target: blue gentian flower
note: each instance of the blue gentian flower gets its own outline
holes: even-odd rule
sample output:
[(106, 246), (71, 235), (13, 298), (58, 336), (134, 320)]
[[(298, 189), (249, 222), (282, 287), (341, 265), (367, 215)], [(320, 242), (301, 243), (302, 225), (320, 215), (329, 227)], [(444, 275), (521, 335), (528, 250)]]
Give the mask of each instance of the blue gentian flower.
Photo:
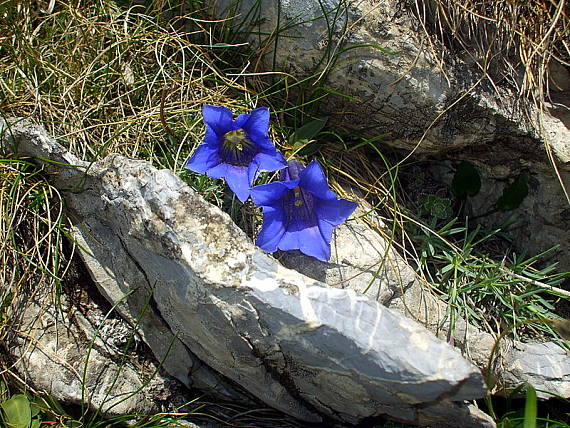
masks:
[(204, 141), (186, 163), (186, 168), (197, 173), (205, 173), (214, 179), (225, 178), (228, 185), (240, 201), (244, 202), (250, 196), (250, 190), (257, 175), (261, 171), (275, 171), (286, 167), (286, 162), (281, 154), (276, 151), (274, 144), (268, 137), (269, 121), (269, 110), (265, 108), (258, 108), (247, 114), (241, 114), (234, 121), (232, 112), (225, 107), (206, 105), (203, 108), (203, 118), (206, 125), (206, 130)]
[(336, 194), (330, 190), (326, 177), (317, 161), (313, 161), (305, 168), (298, 162), (294, 160), (288, 162), (288, 166), (281, 171), (281, 181), (271, 183), (254, 187), (251, 192), (252, 199), (256, 205), (263, 208), (263, 224), (257, 239), (256, 244), (264, 250), (271, 253), (279, 249), (284, 251), (298, 249), (305, 254), (327, 262), (330, 257), (330, 244), (334, 227), (340, 224), (348, 218), (356, 208), (357, 204), (348, 200), (338, 199)]

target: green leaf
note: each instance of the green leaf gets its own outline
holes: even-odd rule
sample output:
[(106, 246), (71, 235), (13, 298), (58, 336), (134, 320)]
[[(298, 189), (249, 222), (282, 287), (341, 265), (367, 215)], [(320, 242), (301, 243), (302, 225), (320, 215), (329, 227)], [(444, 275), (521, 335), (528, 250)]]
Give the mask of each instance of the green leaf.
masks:
[(467, 161), (462, 161), (457, 168), (452, 181), (451, 190), (456, 197), (461, 198), (468, 196), (475, 196), (480, 191), (481, 185), (481, 179), (478, 171), (473, 164)]
[[(46, 396), (45, 399), (45, 404), (51, 413), (55, 413), (60, 415), (64, 415), (65, 411), (61, 405), (57, 400), (50, 396)], [(40, 409), (44, 409), (44, 405), (42, 405), (41, 404)]]
[(301, 140), (310, 140), (317, 136), (318, 134), (324, 127), (327, 122), (328, 118), (322, 119), (317, 119), (310, 121), (306, 123), (295, 131), (288, 139), (289, 145), (293, 146)]
[(524, 421), (523, 428), (536, 428), (537, 408), (537, 397), (536, 392), (533, 386), (527, 383), (526, 390), (526, 399), (524, 413)]
[(497, 208), (506, 211), (513, 210), (519, 207), (528, 194), (528, 190), (527, 179), (525, 175), (520, 175), (515, 181), (504, 189), (502, 195), (497, 202)]
[(28, 428), (31, 423), (31, 411), (30, 404), (25, 394), (18, 394), (7, 400), (0, 405), (4, 414), (4, 421), (8, 428)]
[(296, 154), (301, 157), (305, 156), (309, 156), (313, 154), (319, 150), (320, 144), (315, 141), (311, 141), (307, 139), (300, 139), (292, 146), (297, 149)]
[(308, 139), (298, 139), (292, 146), (292, 147), (297, 148), (303, 147), (304, 146), (308, 144), (309, 144), (310, 140)]
[(318, 152), (321, 146), (321, 144), (315, 141), (307, 145), (301, 149), (297, 152), (298, 156), (303, 157), (311, 156)]

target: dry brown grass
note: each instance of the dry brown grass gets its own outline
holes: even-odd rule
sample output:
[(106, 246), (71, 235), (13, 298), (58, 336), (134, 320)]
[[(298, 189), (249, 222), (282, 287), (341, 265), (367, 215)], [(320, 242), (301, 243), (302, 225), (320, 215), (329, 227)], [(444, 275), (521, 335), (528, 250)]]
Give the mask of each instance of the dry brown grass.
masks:
[(535, 105), (540, 107), (556, 98), (558, 92), (570, 90), (570, 18), (568, 0), (441, 0), (433, 1), (415, 0), (417, 14), (423, 21), (427, 30), (464, 59), (477, 65), (488, 77), (491, 84), (507, 83), (517, 90), (524, 99), (531, 99)]
[[(506, 93), (510, 98), (506, 104), (513, 106), (511, 94), (514, 90), (516, 106), (526, 117), (527, 121), (542, 139), (547, 156), (567, 200), (570, 205), (570, 194), (559, 167), (559, 160), (555, 154), (560, 143), (552, 140), (547, 125), (549, 114), (561, 118), (570, 114), (570, 9), (568, 0), (414, 0), (415, 10), (427, 34), (433, 56), (438, 59), (441, 70), (445, 73), (446, 56), (449, 51), (467, 63), (479, 67), (480, 78), (468, 92), (485, 81), (493, 87), (499, 101)], [(441, 50), (439, 44), (445, 45), (449, 50)], [(501, 88), (509, 87), (513, 90), (505, 92)]]
[[(4, 115), (29, 117), (40, 122), (82, 159), (95, 159), (112, 152), (147, 159), (156, 164), (178, 170), (189, 152), (201, 140), (201, 108), (204, 103), (227, 105), (236, 109), (248, 106), (243, 99), (235, 101), (228, 94), (233, 90), (247, 92), (244, 88), (219, 72), (210, 56), (211, 49), (204, 48), (209, 36), (201, 23), (191, 14), (170, 19), (156, 19), (161, 13), (158, 5), (147, 11), (141, 8), (121, 9), (113, 3), (92, 0), (79, 3), (73, 2), (56, 2), (55, 7), (49, 9), (49, 2), (33, 2), (3, 1), (0, 6), (0, 31), (4, 55), (0, 56), (0, 110)], [(168, 140), (169, 132), (175, 143)]]
[[(66, 231), (63, 222), (63, 201), (58, 191), (49, 184), (47, 177), (43, 176), (37, 168), (25, 159), (7, 158), (0, 161), (0, 346), (8, 348), (21, 332), (21, 320), (38, 291), (43, 288), (52, 291), (52, 304), (57, 304), (61, 281), (70, 266), (73, 246), (64, 252), (64, 238)], [(11, 369), (11, 363), (2, 361), (0, 374), (8, 373), (15, 376)]]

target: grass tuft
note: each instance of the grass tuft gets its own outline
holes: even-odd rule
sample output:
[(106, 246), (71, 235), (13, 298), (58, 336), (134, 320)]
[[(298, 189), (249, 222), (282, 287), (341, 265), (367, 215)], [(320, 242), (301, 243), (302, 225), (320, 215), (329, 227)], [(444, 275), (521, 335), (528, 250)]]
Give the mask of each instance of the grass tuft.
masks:
[(440, 0), (435, 2), (416, 1), (415, 5), (418, 15), (424, 22), (426, 28), (450, 48), (470, 62), (478, 66), (489, 78), (491, 85), (506, 82), (518, 90), (521, 95), (542, 105), (551, 98), (554, 93), (566, 90), (568, 83), (559, 78), (559, 71), (566, 69), (566, 75), (570, 66), (570, 45), (567, 38), (570, 33), (570, 17), (567, 0), (511, 1)]
[[(179, 170), (188, 154), (202, 138), (201, 108), (204, 103), (224, 105), (237, 111), (250, 107), (244, 99), (236, 101), (228, 96), (232, 90), (247, 93), (245, 89), (219, 72), (202, 43), (208, 39), (198, 25), (192, 13), (169, 22), (143, 14), (140, 7), (121, 9), (112, 2), (101, 3), (93, 0), (81, 3), (58, 3), (50, 13), (34, 10), (30, 4), (5, 0), (3, 24), (0, 28), (4, 41), (0, 80), (1, 89), (0, 108), (4, 115), (30, 117), (42, 124), (76, 155), (87, 160), (96, 160), (110, 153), (119, 153), (148, 160), (158, 166)], [(181, 29), (182, 22), (187, 29)]]

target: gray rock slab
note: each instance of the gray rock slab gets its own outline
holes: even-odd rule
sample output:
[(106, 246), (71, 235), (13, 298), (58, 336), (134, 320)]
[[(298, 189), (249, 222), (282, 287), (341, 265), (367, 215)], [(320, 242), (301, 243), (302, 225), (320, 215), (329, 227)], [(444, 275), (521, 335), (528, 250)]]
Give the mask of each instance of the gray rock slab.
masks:
[[(151, 348), (155, 356), (169, 373), (189, 388), (195, 388), (209, 393), (218, 399), (253, 404), (249, 396), (229, 382), (194, 355), (172, 331), (167, 322), (163, 319), (154, 299), (153, 288), (141, 287), (140, 284), (146, 284), (147, 279), (135, 261), (126, 255), (120, 241), (112, 238), (114, 232), (100, 224), (91, 224), (89, 229), (82, 229), (82, 233), (76, 230), (74, 237), (78, 246), (87, 250), (82, 252), (81, 256), (95, 283), (105, 298), (110, 302), (117, 305), (117, 311), (134, 326), (138, 328), (143, 339)], [(101, 264), (99, 260), (107, 259), (109, 254), (122, 255), (111, 259), (108, 264)], [(129, 271), (129, 275), (121, 274)]]
[[(151, 288), (139, 286), (146, 283), (145, 273), (139, 269), (137, 262), (128, 257), (120, 240), (115, 238), (106, 239), (108, 235), (115, 237), (114, 232), (104, 225), (94, 222), (93, 224), (83, 223), (73, 226), (76, 231), (74, 238), (77, 244), (85, 250), (80, 253), (95, 283), (103, 295), (132, 326), (139, 326), (138, 332), (150, 347), (156, 358), (168, 373), (188, 387), (193, 387), (209, 393), (219, 399), (251, 404), (250, 397), (200, 360), (177, 338), (161, 315), (152, 298), (153, 292)], [(58, 164), (54, 180), (71, 195), (79, 195), (86, 176), (79, 178), (78, 174), (89, 169), (89, 164), (79, 159), (51, 139), (41, 127), (24, 122), (14, 121), (8, 129), (5, 121), (0, 118), (0, 143), (5, 150), (47, 159)], [(97, 258), (108, 258), (112, 253), (118, 256), (108, 260), (108, 265), (99, 263)], [(101, 203), (96, 203), (93, 208), (101, 210)], [(128, 276), (122, 272), (129, 272)]]
[(282, 263), (304, 274), (336, 287), (350, 288), (367, 295), (419, 322), (443, 340), (451, 342), (461, 351), (463, 355), (483, 370), (488, 367), (490, 358), (493, 358), (493, 372), (491, 378), (494, 383), (493, 392), (506, 393), (526, 382), (531, 383), (544, 399), (556, 395), (570, 398), (570, 359), (566, 350), (553, 342), (539, 343), (523, 343), (505, 338), (493, 353), (496, 337), (468, 323), (461, 317), (456, 318), (453, 330), (445, 319), (448, 305), (431, 292), (428, 286), (422, 286), (421, 280), (413, 270), (379, 233), (379, 228), (384, 229), (381, 220), (368, 209), (359, 208), (349, 220), (335, 229), (331, 261), (325, 263), (297, 252), (285, 252), (279, 256)]
[[(467, 64), (436, 41), (429, 39), (416, 15), (414, 3), (389, 0), (380, 2), (364, 0), (239, 0), (209, 0), (214, 13), (221, 17), (234, 17), (233, 23), (256, 48), (266, 42), (263, 36), (279, 33), (278, 42), (273, 40), (265, 46), (262, 67), (290, 73), (298, 79), (321, 72), (322, 81), (329, 87), (353, 97), (340, 108), (341, 100), (329, 100), (321, 106), (332, 113), (334, 123), (376, 135), (389, 129), (394, 145), (419, 152), (445, 152), (502, 139), (514, 140), (520, 136), (529, 136), (538, 142), (538, 129), (541, 125), (550, 131), (549, 140), (562, 163), (570, 164), (569, 132), (562, 121), (545, 113), (540, 126), (537, 117), (533, 122), (517, 104), (518, 92), (499, 83), (493, 86), (485, 79), (476, 85), (481, 76), (480, 67)], [(446, 63), (442, 64), (433, 52), (446, 56)], [(420, 138), (423, 144), (415, 147)]]
[[(10, 139), (22, 153), (36, 156), (53, 175), (53, 183), (63, 192), (76, 234), (87, 245), (81, 250), (92, 255), (120, 290), (128, 284), (132, 291), (143, 290), (151, 296), (152, 304), (175, 336), (201, 361), (269, 405), (302, 420), (315, 422), (327, 418), (354, 423), (370, 417), (385, 416), (413, 423), (429, 419), (430, 407), (435, 414), (441, 411), (438, 403), (460, 402), (484, 396), (486, 392), (481, 372), (444, 341), (438, 339), (421, 325), (353, 290), (331, 287), (286, 268), (254, 246), (244, 233), (219, 209), (207, 203), (170, 171), (155, 169), (147, 163), (115, 155), (86, 166), (64, 168), (44, 160), (81, 164), (36, 127), (28, 127), (20, 123), (10, 127)], [(131, 270), (121, 271), (126, 259)]]
[(127, 347), (129, 343), (135, 344), (138, 340), (134, 331), (123, 319), (102, 312), (91, 302), (82, 302), (83, 310), (71, 304), (66, 294), (60, 294), (57, 302), (49, 287), (39, 284), (33, 294), (27, 297), (19, 309), (17, 329), (6, 343), (8, 356), (13, 362), (11, 369), (28, 382), (38, 391), (46, 392), (63, 404), (83, 406), (87, 409), (97, 409), (101, 415), (109, 417), (133, 414), (151, 414), (181, 409), (195, 398), (188, 390), (168, 376), (162, 376), (159, 365), (148, 359), (144, 359), (134, 350)]
[(514, 343), (508, 351), (504, 358), (506, 366), (503, 377), (504, 381), (514, 383), (518, 379), (525, 379), (537, 389), (539, 395), (545, 398), (552, 398), (554, 394), (568, 398), (570, 394), (570, 355), (568, 351), (557, 344), (552, 342), (546, 342), (544, 343)]
[(551, 398), (555, 396), (570, 397), (570, 358), (567, 351), (558, 344), (551, 342), (532, 342), (524, 343), (504, 337), (497, 349), (493, 352), (497, 337), (481, 330), (458, 317), (454, 329), (450, 332), (449, 323), (442, 323), (447, 309), (446, 304), (416, 282), (404, 295), (397, 297), (387, 305), (392, 308), (397, 309), (424, 325), (443, 339), (450, 340), (468, 358), (483, 370), (487, 368), (491, 358), (493, 359), (491, 380), (494, 384), (492, 392), (508, 394), (511, 390), (525, 383), (530, 383), (538, 390), (537, 394), (543, 398)]

